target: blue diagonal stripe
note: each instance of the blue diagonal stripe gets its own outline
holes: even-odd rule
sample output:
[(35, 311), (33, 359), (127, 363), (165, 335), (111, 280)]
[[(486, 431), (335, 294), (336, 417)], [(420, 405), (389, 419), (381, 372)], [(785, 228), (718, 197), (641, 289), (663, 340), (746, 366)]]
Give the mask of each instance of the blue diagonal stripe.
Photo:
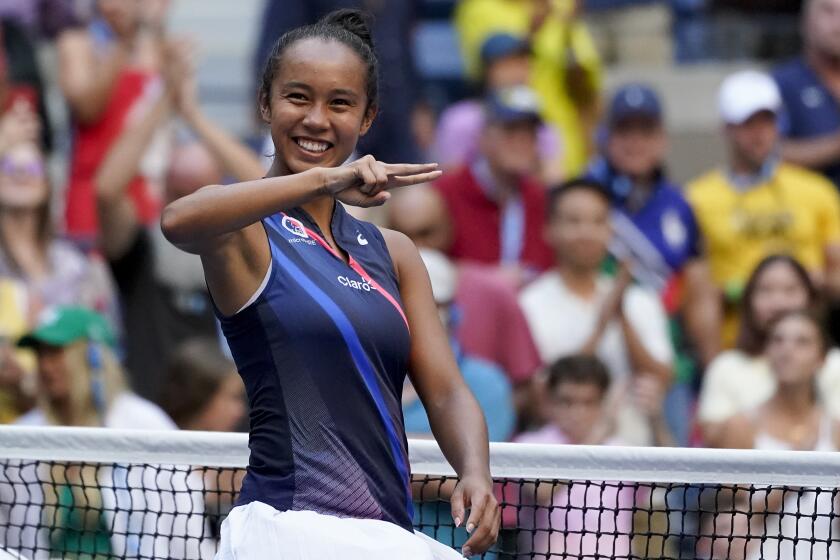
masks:
[[(407, 458), (404, 453), (396, 429), (388, 411), (373, 365), (370, 361), (353, 326), (347, 316), (329, 296), (319, 287), (288, 257), (271, 245), (272, 256), (279, 265), (290, 273), (292, 278), (305, 290), (330, 318), (339, 330), (348, 348), (354, 364), (375, 404), (387, 434), (393, 458), (401, 478), (406, 484), (406, 504), (409, 518), (413, 518), (413, 505), (410, 488)], [(285, 239), (283, 234), (272, 219), (265, 219), (267, 224)]]

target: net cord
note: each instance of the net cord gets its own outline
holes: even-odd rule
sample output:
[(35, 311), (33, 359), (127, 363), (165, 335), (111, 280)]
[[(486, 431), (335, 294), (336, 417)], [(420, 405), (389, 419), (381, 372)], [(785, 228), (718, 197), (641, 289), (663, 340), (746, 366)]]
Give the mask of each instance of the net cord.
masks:
[[(659, 483), (774, 485), (840, 488), (840, 453), (822, 452), (734, 450), (685, 448), (662, 448), (492, 443), (491, 448), (491, 473), (495, 478), (624, 481)], [(247, 434), (186, 431), (156, 431), (85, 428), (3, 426), (0, 430), (0, 459), (130, 464), (156, 464), (240, 468), (247, 466), (249, 452)], [(414, 475), (446, 476), (455, 474), (433, 440), (409, 440), (409, 454)]]

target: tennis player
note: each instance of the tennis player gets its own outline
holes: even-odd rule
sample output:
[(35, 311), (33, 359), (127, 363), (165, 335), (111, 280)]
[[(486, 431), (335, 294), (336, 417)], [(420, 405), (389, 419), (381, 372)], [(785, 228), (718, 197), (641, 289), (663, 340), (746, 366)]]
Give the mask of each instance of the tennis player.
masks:
[(435, 306), (427, 274), (415, 246), (403, 235), (353, 219), (338, 202), (363, 207), (385, 204), (392, 189), (433, 180), (441, 176), (436, 164), (386, 164), (367, 156), (342, 167), (377, 114), (378, 70), (365, 13), (340, 9), (313, 25), (292, 30), (277, 40), (266, 66), (259, 97), (260, 116), (269, 124), (276, 154), (267, 178), (225, 186), (210, 185), (167, 206), (161, 224), (171, 242), (202, 257), (206, 280), (239, 371), (244, 380), (250, 403), (250, 463), (237, 505), (224, 523), (218, 559), (407, 559), (460, 558), (455, 551), (413, 531), (409, 465), (400, 402), (406, 372), (427, 408), (433, 432), (460, 479), (451, 500), (455, 525), (465, 524), (471, 535), (461, 550), (465, 557), (485, 551), (496, 540), (500, 515), (489, 474), (487, 430), (480, 409), (460, 376)]

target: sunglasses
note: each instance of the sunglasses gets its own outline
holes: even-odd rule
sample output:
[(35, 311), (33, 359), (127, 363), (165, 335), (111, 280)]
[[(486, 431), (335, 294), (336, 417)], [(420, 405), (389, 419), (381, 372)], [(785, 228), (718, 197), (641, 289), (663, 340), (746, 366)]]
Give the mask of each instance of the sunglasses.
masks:
[(29, 178), (37, 179), (44, 176), (44, 166), (42, 162), (36, 161), (21, 163), (16, 162), (7, 158), (4, 158), (0, 160), (0, 174), (7, 176), (21, 176)]

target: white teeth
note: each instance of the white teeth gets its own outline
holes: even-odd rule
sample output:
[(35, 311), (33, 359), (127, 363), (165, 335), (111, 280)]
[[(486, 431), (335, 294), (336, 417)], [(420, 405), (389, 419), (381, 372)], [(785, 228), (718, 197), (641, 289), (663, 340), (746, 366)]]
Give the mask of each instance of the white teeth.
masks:
[(308, 151), (319, 153), (326, 151), (329, 147), (328, 143), (319, 142), (301, 139), (297, 139), (296, 141), (298, 145)]

